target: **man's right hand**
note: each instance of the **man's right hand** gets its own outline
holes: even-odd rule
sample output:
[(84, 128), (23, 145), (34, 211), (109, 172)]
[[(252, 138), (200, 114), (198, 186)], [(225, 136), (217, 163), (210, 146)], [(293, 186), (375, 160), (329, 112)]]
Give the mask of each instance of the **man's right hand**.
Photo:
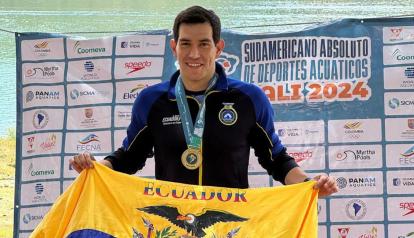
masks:
[(79, 173), (81, 173), (82, 170), (85, 169), (93, 168), (93, 161), (96, 161), (92, 154), (88, 153), (90, 152), (85, 152), (74, 156), (69, 162), (72, 167)]

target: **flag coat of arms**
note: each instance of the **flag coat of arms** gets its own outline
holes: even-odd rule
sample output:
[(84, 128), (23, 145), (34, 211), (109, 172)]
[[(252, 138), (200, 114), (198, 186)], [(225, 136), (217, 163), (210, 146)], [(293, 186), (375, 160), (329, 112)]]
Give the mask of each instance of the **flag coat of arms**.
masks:
[(315, 181), (280, 187), (241, 189), (191, 185), (141, 178), (116, 172), (96, 162), (93, 169), (84, 170), (65, 192), (60, 196), (30, 237), (61, 237), (78, 238), (91, 237), (108, 238), (112, 237), (159, 238), (245, 238), (258, 237), (285, 238), (317, 238), (317, 198), (318, 191), (313, 189)]

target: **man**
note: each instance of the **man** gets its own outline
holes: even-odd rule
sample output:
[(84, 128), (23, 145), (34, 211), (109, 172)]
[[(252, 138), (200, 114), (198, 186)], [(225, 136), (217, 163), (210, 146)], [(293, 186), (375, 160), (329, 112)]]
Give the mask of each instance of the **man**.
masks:
[[(183, 11), (176, 17), (173, 28), (174, 38), (170, 41), (170, 46), (178, 62), (180, 69), (167, 81), (143, 90), (135, 101), (132, 111), (132, 117), (123, 146), (100, 162), (117, 171), (133, 174), (144, 166), (147, 158), (154, 155), (155, 163), (155, 174), (157, 179), (192, 184), (241, 188), (248, 188), (247, 174), (250, 146), (254, 149), (260, 163), (274, 179), (286, 184), (292, 184), (307, 181), (308, 177), (298, 166), (293, 158), (289, 156), (274, 130), (273, 123), (273, 110), (265, 94), (256, 86), (226, 77), (223, 68), (215, 62), (223, 50), (226, 43), (220, 38), (221, 25), (218, 16), (213, 12), (198, 6), (193, 6)], [(330, 195), (338, 190), (334, 178), (322, 174), (313, 178), (318, 182), (315, 186), (319, 191), (320, 196)], [(92, 167), (93, 156), (87, 153), (76, 155), (71, 161), (72, 166), (79, 172), (84, 169)]]

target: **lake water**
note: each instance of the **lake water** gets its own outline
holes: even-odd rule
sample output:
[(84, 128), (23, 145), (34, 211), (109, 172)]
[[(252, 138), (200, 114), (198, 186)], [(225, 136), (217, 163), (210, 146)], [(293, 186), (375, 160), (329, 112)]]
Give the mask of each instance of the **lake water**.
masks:
[[(302, 29), (310, 24), (290, 25), (296, 23), (324, 22), (344, 18), (360, 18), (383, 17), (406, 15), (414, 16), (414, 1), (395, 1), (391, 0), (383, 1), (352, 1), (348, 0), (310, 1), (230, 0), (211, 1), (213, 0), (196, 1), (182, 0), (178, 1), (166, 0), (153, 0), (149, 1), (129, 0), (116, 1), (98, 0), (52, 0), (48, 1), (18, 0), (0, 0), (0, 28), (6, 30), (14, 32), (113, 32), (164, 29), (171, 29), (174, 18), (178, 12), (191, 5), (200, 5), (213, 10), (221, 17), (223, 28), (231, 28), (238, 31), (253, 33), (258, 32), (273, 32), (294, 31)], [(16, 123), (16, 79), (14, 34), (0, 31), (0, 136), (5, 135), (8, 128), (14, 128)], [(106, 33), (104, 34), (74, 34), (91, 37), (118, 33)]]

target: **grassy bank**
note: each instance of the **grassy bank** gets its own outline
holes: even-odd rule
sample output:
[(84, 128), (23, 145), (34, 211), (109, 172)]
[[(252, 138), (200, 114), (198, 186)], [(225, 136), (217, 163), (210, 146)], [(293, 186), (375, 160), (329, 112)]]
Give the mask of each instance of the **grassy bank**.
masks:
[(13, 215), (14, 197), (14, 193), (15, 179), (14, 181), (15, 173), (15, 153), (16, 141), (13, 130), (11, 131), (8, 136), (0, 137), (0, 237), (8, 238), (12, 237), (13, 227)]

